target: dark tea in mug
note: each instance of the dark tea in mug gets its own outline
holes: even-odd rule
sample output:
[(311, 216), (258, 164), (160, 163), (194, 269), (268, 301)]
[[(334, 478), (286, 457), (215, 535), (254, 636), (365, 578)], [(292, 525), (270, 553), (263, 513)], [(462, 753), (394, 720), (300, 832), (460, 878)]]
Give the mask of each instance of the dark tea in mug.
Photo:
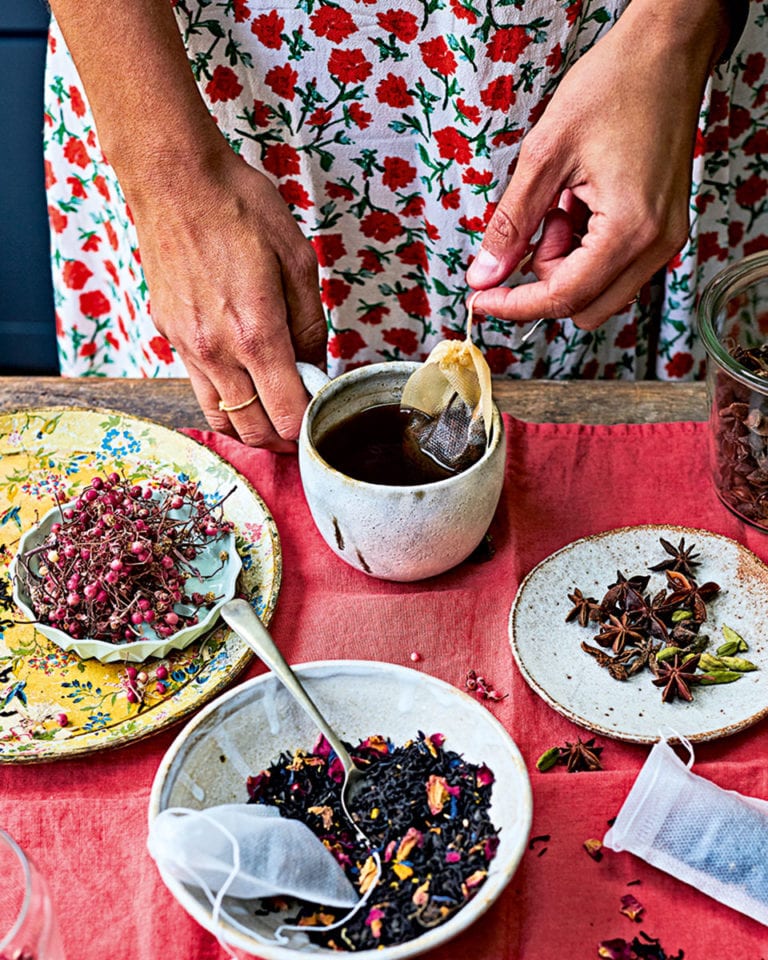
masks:
[(423, 454), (411, 437), (414, 419), (428, 420), (424, 414), (401, 408), (398, 403), (373, 406), (362, 410), (343, 420), (324, 433), (315, 443), (318, 453), (330, 466), (349, 477), (368, 483), (396, 486), (409, 486), (436, 482), (455, 475), (456, 471)]

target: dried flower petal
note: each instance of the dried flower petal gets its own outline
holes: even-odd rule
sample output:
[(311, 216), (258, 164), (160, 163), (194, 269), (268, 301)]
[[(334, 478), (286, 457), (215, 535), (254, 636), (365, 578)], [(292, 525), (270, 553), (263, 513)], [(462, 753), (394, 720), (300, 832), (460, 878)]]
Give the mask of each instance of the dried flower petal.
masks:
[(621, 897), (621, 905), (620, 912), (633, 921), (640, 922), (645, 909), (643, 905), (635, 898), (633, 894), (626, 894)]
[(591, 858), (598, 862), (602, 859), (603, 855), (602, 850), (603, 844), (601, 840), (592, 838), (585, 841), (583, 845), (585, 850)]
[(598, 957), (608, 960), (636, 960), (636, 956), (633, 951), (630, 943), (622, 938), (615, 938), (615, 939), (604, 941), (598, 945)]

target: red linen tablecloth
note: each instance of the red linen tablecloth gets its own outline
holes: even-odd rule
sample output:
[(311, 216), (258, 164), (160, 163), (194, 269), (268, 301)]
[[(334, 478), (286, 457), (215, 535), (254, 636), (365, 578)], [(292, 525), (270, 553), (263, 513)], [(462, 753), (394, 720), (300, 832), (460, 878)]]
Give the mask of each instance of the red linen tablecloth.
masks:
[[(606, 853), (601, 863), (590, 859), (581, 847), (584, 839), (604, 836), (608, 819), (616, 815), (646, 757), (648, 748), (604, 740), (602, 772), (569, 774), (562, 767), (543, 775), (533, 765), (543, 750), (584, 733), (550, 709), (520, 678), (509, 648), (506, 619), (520, 580), (538, 561), (575, 538), (625, 525), (655, 522), (697, 526), (734, 537), (768, 560), (768, 536), (740, 523), (721, 506), (710, 485), (706, 457), (706, 424), (690, 423), (601, 426), (527, 424), (506, 418), (509, 442), (506, 484), (492, 530), (497, 552), (492, 562), (466, 565), (430, 581), (405, 586), (376, 581), (348, 567), (328, 550), (313, 526), (301, 489), (296, 458), (252, 450), (214, 434), (196, 434), (251, 481), (274, 514), (282, 544), (285, 575), (271, 631), (290, 662), (336, 657), (387, 660), (420, 669), (461, 687), (470, 667), (510, 696), (488, 707), (516, 739), (531, 772), (534, 801), (532, 836), (550, 835), (527, 852), (509, 888), (485, 918), (439, 953), (441, 959), (538, 960), (595, 958), (599, 941), (616, 937), (630, 939), (642, 929), (659, 939), (668, 953), (684, 950), (686, 960), (726, 957), (753, 960), (768, 956), (768, 930), (627, 854)], [(163, 886), (145, 847), (147, 802), (154, 772), (176, 729), (124, 748), (46, 765), (0, 765), (0, 822), (28, 851), (50, 879), (69, 960), (223, 960), (226, 952), (177, 905)], [(721, 786), (768, 799), (768, 745), (765, 722), (729, 739), (697, 746), (695, 770)], [(621, 895), (632, 892), (646, 907), (641, 925), (619, 913)], [(411, 663), (411, 651), (419, 651), (421, 662)], [(264, 671), (255, 661), (248, 676)]]

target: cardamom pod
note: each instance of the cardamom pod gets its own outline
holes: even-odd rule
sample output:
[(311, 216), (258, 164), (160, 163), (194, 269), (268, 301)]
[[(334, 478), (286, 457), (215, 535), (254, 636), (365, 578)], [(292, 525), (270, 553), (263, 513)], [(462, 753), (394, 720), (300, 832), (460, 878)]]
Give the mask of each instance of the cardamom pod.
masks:
[(739, 652), (739, 641), (734, 639), (726, 642), (716, 649), (717, 656), (732, 656)]
[(682, 652), (681, 648), (674, 646), (667, 646), (658, 651), (655, 656), (658, 663), (670, 659)]
[(717, 657), (707, 653), (702, 653), (700, 658), (699, 665), (702, 671), (708, 672), (726, 669), (726, 665), (721, 657)]
[(736, 652), (745, 652), (749, 649), (746, 641), (737, 632), (727, 625), (723, 624), (722, 629), (723, 635), (726, 641), (731, 642), (735, 641), (737, 644)]
[(694, 617), (691, 611), (684, 609), (675, 610), (672, 614), (671, 619), (673, 623), (678, 623), (684, 621), (690, 620)]
[(724, 656), (720, 658), (723, 664), (727, 669), (742, 672), (750, 672), (758, 669), (758, 667), (753, 663), (745, 658), (733, 656)]
[(536, 762), (536, 767), (540, 772), (544, 772), (552, 768), (558, 763), (560, 756), (560, 751), (558, 747), (553, 747), (544, 752), (538, 759)]
[(735, 671), (725, 670), (709, 670), (706, 674), (701, 676), (699, 682), (703, 685), (707, 685), (727, 683), (733, 682), (743, 677), (743, 673)]

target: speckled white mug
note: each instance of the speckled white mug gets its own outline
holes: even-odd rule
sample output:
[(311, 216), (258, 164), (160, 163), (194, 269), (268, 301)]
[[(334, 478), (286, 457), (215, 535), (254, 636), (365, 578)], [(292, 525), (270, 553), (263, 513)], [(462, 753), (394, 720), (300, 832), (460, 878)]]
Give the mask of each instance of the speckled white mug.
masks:
[(439, 574), (459, 564), (478, 546), (490, 525), (503, 487), (506, 443), (501, 416), (494, 404), (491, 443), (482, 458), (463, 472), (443, 480), (420, 485), (396, 486), (368, 483), (351, 478), (330, 466), (317, 452), (316, 441), (342, 421), (369, 407), (399, 402), (404, 385), (419, 363), (396, 361), (361, 367), (330, 380), (318, 370), (310, 370), (300, 364), (302, 378), (313, 396), (304, 416), (299, 439), (299, 467), (305, 495), (318, 530), (334, 553), (355, 568), (377, 578), (398, 581), (415, 581)]

